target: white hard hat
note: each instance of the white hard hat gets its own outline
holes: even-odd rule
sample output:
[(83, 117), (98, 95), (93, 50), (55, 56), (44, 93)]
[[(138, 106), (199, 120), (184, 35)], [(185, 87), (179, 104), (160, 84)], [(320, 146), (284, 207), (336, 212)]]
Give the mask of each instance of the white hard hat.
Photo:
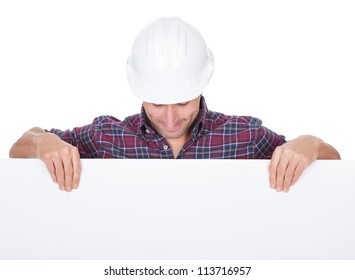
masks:
[(131, 54), (128, 59), (126, 68), (128, 80), (131, 89), (135, 96), (144, 101), (159, 104), (172, 104), (185, 102), (193, 99), (199, 96), (203, 91), (207, 85), (213, 72), (214, 65), (213, 56), (201, 34), (194, 27), (178, 18), (174, 17), (159, 18), (141, 31), (134, 41)]

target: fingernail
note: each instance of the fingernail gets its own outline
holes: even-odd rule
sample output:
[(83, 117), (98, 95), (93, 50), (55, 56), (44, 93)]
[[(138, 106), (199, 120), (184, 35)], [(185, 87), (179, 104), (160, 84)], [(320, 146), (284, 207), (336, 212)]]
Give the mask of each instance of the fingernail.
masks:
[(273, 189), (275, 189), (275, 186), (272, 184), (270, 184), (270, 187)]
[(277, 192), (280, 192), (282, 190), (280, 189), (282, 188), (278, 187), (276, 188)]
[(74, 187), (72, 188), (77, 189), (78, 187), (78, 185), (74, 185)]

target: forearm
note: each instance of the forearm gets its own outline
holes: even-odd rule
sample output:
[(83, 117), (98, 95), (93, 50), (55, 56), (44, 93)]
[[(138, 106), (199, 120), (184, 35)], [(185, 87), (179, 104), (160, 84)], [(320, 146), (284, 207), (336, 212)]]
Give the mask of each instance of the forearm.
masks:
[(33, 158), (37, 157), (37, 137), (45, 133), (46, 133), (43, 129), (38, 127), (34, 127), (28, 131), (23, 134), (21, 138), (20, 138), (14, 143), (9, 152), (10, 159), (11, 158)]
[(339, 153), (334, 147), (327, 143), (321, 140), (322, 143), (321, 144), (319, 150), (318, 158), (316, 159), (333, 159), (337, 160), (341, 159), (341, 157)]

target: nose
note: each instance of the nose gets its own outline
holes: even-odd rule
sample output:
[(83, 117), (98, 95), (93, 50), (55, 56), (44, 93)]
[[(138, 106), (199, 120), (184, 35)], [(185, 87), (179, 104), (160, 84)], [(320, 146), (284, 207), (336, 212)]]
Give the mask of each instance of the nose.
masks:
[(165, 109), (164, 116), (166, 125), (170, 127), (174, 127), (176, 124), (178, 120), (178, 113), (175, 105), (167, 105)]

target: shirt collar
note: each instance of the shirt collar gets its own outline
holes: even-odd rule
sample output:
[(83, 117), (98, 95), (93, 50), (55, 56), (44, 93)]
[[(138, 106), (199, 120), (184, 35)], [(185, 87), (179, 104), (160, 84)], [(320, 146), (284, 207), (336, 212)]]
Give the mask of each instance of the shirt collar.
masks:
[[(192, 140), (196, 140), (197, 139), (201, 136), (201, 132), (202, 132), (205, 125), (206, 117), (206, 115), (208, 111), (207, 105), (204, 97), (202, 96), (201, 95), (200, 104), (200, 109), (199, 114), (193, 128), (191, 132), (191, 136)], [(141, 107), (139, 125), (141, 133), (141, 134), (144, 140), (148, 139), (147, 138), (147, 135), (151, 135), (155, 131), (149, 125), (149, 121), (144, 108), (143, 103)]]
[(201, 136), (201, 131), (202, 133), (204, 126), (205, 128), (206, 115), (208, 111), (207, 105), (204, 97), (202, 96), (201, 95), (200, 104), (200, 110), (199, 114), (197, 118), (197, 121), (194, 126), (191, 132), (191, 136), (192, 140), (196, 140), (197, 139)]
[(147, 140), (147, 135), (151, 135), (150, 134), (155, 131), (151, 128), (150, 129), (148, 118), (145, 111), (143, 104), (142, 103), (141, 110), (139, 117), (139, 124), (141, 135), (144, 140)]

